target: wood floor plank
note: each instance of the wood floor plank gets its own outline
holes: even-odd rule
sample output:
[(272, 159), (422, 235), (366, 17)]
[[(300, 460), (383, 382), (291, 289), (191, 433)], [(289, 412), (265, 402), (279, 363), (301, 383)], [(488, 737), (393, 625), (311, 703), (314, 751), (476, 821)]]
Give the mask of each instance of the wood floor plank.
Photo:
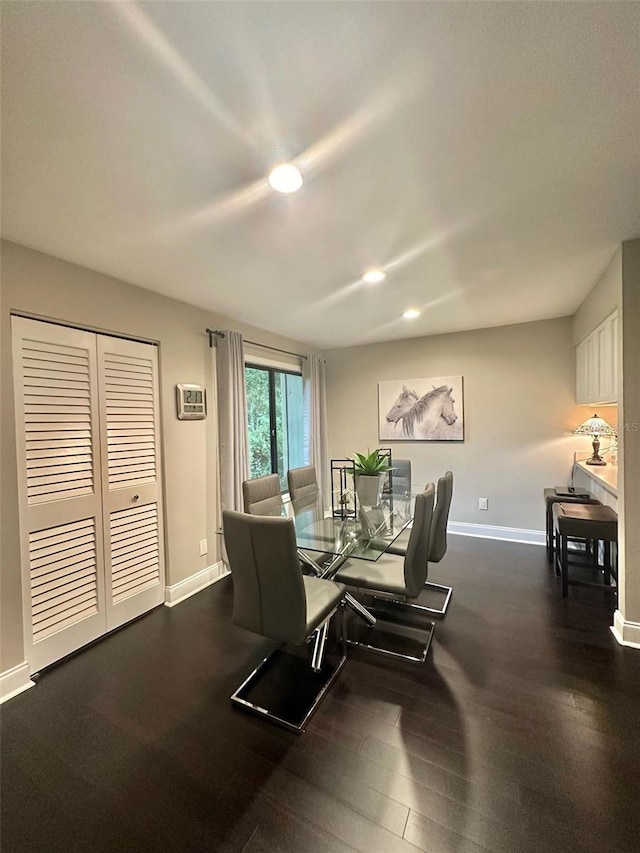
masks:
[(367, 786), (354, 784), (331, 763), (310, 762), (304, 755), (296, 756), (287, 755), (282, 763), (282, 767), (324, 793), (402, 838), (410, 809), (396, 801)]
[[(242, 815), (233, 831), (216, 849), (216, 853), (277, 853), (298, 853), (302, 850), (312, 853), (353, 853), (354, 849), (340, 841), (333, 835), (322, 831), (292, 813), (269, 798), (260, 795), (250, 806), (246, 813)], [(243, 843), (248, 827), (253, 827), (245, 843)]]
[(452, 832), (439, 824), (412, 811), (409, 817), (405, 834), (406, 839), (427, 853), (446, 853), (453, 849), (461, 853), (488, 853), (487, 848), (478, 845), (467, 838)]

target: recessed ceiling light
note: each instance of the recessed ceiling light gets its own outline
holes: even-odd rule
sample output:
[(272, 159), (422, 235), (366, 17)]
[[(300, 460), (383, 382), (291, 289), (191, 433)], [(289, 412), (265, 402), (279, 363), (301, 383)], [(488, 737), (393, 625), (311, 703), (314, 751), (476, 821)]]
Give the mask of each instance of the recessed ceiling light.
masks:
[(404, 312), (403, 317), (406, 319), (414, 319), (420, 316), (420, 311), (416, 309), (408, 309), (408, 310)]
[(386, 278), (386, 273), (383, 269), (377, 268), (372, 268), (363, 273), (363, 280), (368, 283), (378, 283), (382, 281)]
[(283, 163), (276, 166), (271, 170), (268, 180), (271, 187), (275, 190), (282, 193), (292, 193), (298, 191), (302, 185), (303, 181), (301, 173), (292, 163)]

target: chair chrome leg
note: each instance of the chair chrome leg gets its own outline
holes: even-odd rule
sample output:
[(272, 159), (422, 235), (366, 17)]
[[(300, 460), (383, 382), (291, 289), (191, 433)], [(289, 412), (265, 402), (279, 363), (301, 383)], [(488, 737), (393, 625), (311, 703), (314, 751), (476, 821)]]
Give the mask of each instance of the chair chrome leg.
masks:
[(345, 595), (345, 603), (349, 606), (372, 627), (375, 627), (377, 621), (374, 615), (357, 600), (354, 596), (347, 592)]
[(297, 554), (300, 561), (306, 565), (311, 569), (315, 576), (321, 576), (322, 570), (320, 566), (310, 557), (306, 553), (300, 549), (297, 549)]
[(271, 652), (231, 696), (231, 702), (235, 706), (263, 717), (299, 735), (303, 733), (306, 725), (313, 714), (341, 671), (346, 661), (346, 655), (342, 655), (337, 665), (326, 682), (316, 696), (312, 704), (299, 724), (287, 720), (271, 711), (244, 698), (240, 694), (255, 683), (269, 666), (271, 659), (276, 652)]
[(315, 673), (321, 671), (328, 630), (328, 621), (319, 627), (316, 633), (312, 658), (312, 668)]
[(231, 697), (232, 705), (263, 717), (299, 735), (303, 733), (309, 720), (340, 673), (347, 659), (345, 613), (344, 605), (341, 603), (342, 619), (342, 654), (332, 670), (324, 675), (319, 671), (322, 666), (330, 616), (317, 632), (313, 655), (314, 671), (313, 679), (317, 680), (318, 688), (310, 705), (304, 708), (304, 714), (301, 719), (294, 720), (285, 718), (278, 713), (253, 702), (248, 697), (250, 689), (256, 685), (278, 655), (286, 654), (282, 647), (275, 650), (262, 661), (234, 692)]
[(439, 616), (445, 616), (452, 595), (453, 589), (450, 587), (427, 581), (425, 584), (425, 588), (438, 590), (438, 591), (446, 593), (445, 601), (441, 609), (428, 607), (424, 605), (412, 604), (412, 606), (433, 614)]
[(340, 605), (341, 609), (341, 635), (343, 654), (346, 658), (347, 650), (347, 625), (346, 606), (346, 602), (343, 600)]
[(426, 661), (435, 630), (435, 622), (430, 622), (425, 628), (427, 632), (427, 636), (426, 641), (419, 655), (412, 655), (394, 651), (383, 647), (374, 645), (371, 643), (352, 640), (348, 640), (348, 644), (355, 647), (387, 656), (388, 657), (405, 660), (414, 663), (424, 664)]
[[(371, 608), (377, 620), (377, 628), (382, 627), (382, 634), (375, 630), (365, 633), (356, 631), (357, 640), (353, 635), (348, 640), (349, 645), (395, 658), (421, 664), (425, 663), (435, 630), (435, 624), (430, 618), (427, 622), (424, 618), (417, 621), (405, 618), (413, 613), (417, 616), (428, 609), (392, 595), (378, 595), (369, 590), (360, 590), (372, 599)], [(405, 628), (419, 631), (420, 636), (413, 644), (416, 648), (415, 654), (388, 647), (395, 644), (383, 638), (391, 633), (397, 633), (394, 629), (390, 632), (386, 625), (395, 625), (401, 635)]]

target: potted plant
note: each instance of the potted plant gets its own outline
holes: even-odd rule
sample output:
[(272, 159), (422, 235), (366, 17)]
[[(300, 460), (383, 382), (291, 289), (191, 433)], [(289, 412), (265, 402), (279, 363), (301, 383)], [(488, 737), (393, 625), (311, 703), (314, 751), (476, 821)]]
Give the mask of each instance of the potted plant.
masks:
[(354, 453), (353, 468), (356, 494), (361, 505), (368, 506), (375, 506), (380, 505), (386, 473), (389, 469), (388, 456), (377, 449), (366, 454)]

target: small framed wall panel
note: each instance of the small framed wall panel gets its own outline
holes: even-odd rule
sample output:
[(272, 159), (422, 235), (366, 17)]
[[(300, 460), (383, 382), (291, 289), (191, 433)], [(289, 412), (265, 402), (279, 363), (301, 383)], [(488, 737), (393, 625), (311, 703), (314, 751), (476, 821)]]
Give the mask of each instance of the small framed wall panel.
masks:
[(206, 396), (205, 391), (201, 385), (184, 383), (176, 385), (176, 397), (177, 415), (178, 419), (183, 420), (204, 419), (206, 416)]

